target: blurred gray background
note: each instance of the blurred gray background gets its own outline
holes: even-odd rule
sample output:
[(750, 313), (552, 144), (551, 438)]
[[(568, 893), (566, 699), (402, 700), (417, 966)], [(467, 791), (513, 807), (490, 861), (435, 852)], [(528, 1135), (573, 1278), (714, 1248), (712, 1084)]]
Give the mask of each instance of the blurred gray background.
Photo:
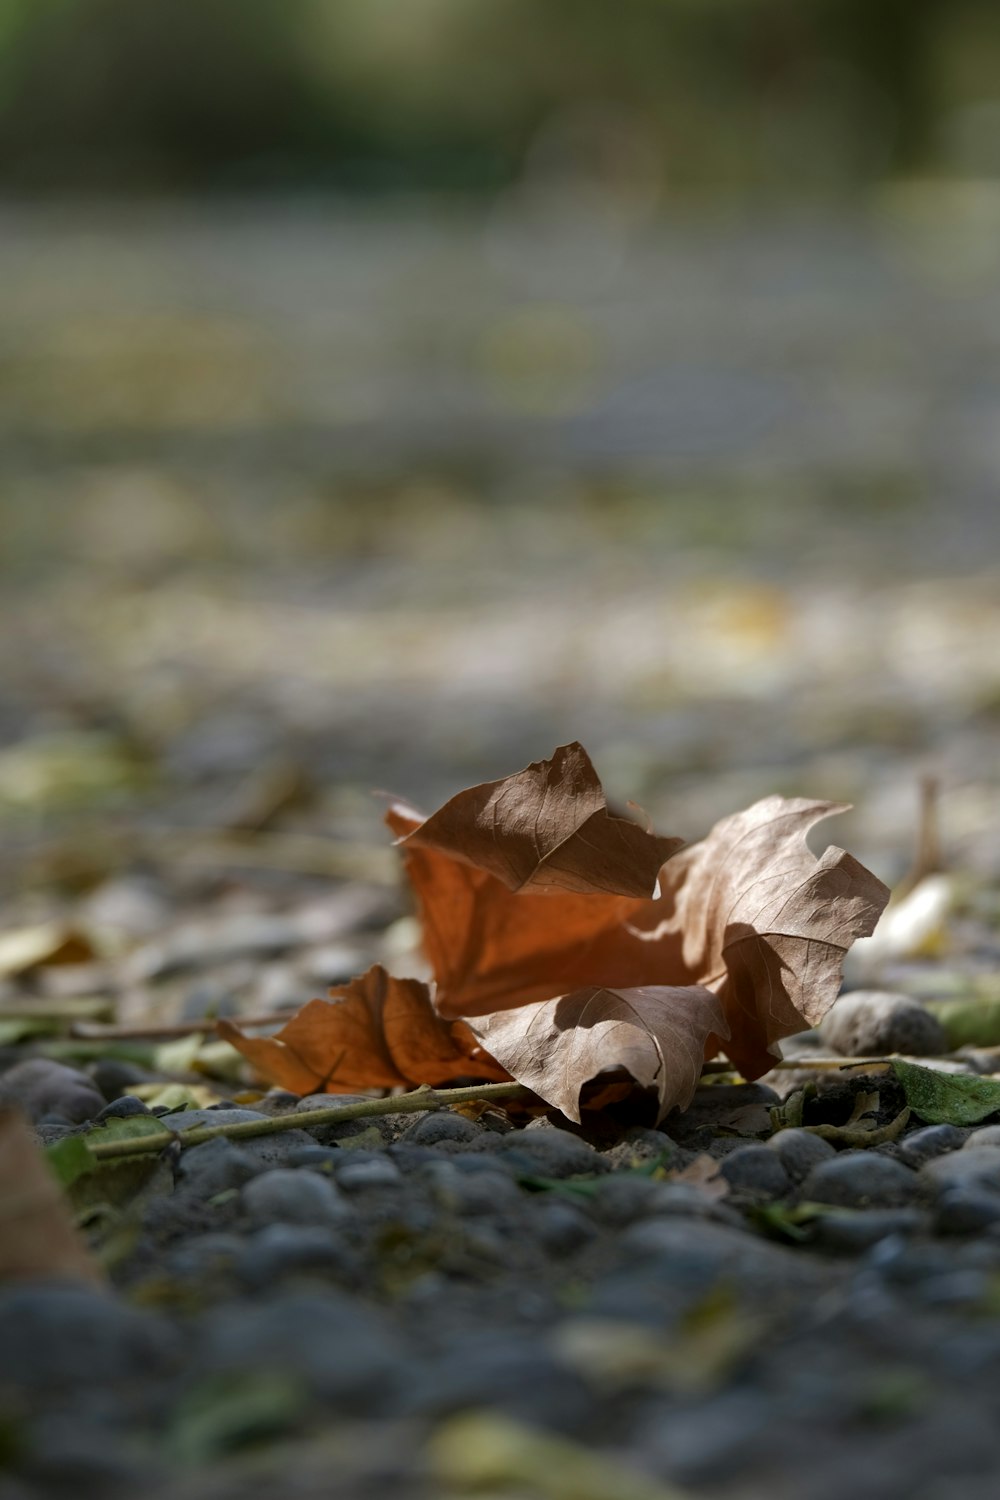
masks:
[(616, 797), (640, 800), (664, 831), (696, 838), (714, 818), (772, 790), (855, 801), (835, 833), (891, 880), (911, 857), (920, 775), (939, 775), (946, 849), (959, 866), (1000, 868), (1000, 567), (1000, 13), (990, 3), (685, 0), (255, 0), (0, 0), (0, 815), (7, 890), (82, 889), (191, 830), (267, 827), (360, 850), (381, 840), (372, 786), (428, 804), (581, 737)]

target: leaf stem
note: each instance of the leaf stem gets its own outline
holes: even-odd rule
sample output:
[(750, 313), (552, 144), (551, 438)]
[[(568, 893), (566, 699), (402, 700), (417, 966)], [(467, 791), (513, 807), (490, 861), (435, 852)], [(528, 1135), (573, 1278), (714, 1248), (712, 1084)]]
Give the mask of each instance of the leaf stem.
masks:
[(345, 1105), (289, 1113), (264, 1120), (196, 1127), (186, 1131), (168, 1130), (101, 1144), (87, 1145), (91, 1153), (98, 1160), (142, 1154), (161, 1150), (175, 1142), (183, 1148), (221, 1137), (232, 1139), (246, 1139), (270, 1135), (291, 1129), (339, 1124), (361, 1118), (400, 1113), (413, 1113), (441, 1108), (464, 1101), (521, 1098), (531, 1100), (538, 1097), (515, 1081), (438, 1090), (424, 1087), (408, 1094), (370, 1099)]

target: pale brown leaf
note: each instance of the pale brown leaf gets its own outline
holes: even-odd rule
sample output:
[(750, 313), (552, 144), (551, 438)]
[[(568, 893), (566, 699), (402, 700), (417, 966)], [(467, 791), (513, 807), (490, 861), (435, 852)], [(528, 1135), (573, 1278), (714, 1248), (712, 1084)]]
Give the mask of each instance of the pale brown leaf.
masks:
[(725, 1037), (726, 1021), (719, 998), (706, 989), (693, 986), (684, 988), (654, 987), (627, 989), (587, 988), (546, 1002), (477, 1018), (470, 1025), (478, 1038), (513, 1077), (574, 1121), (580, 1122), (580, 1096), (583, 1086), (600, 1075), (624, 1069), (640, 1088), (656, 1089), (660, 1120), (675, 1106), (686, 1107), (699, 1081), (708, 1037)]
[(360, 977), (330, 992), (331, 1000), (312, 999), (273, 1037), (250, 1037), (229, 1020), (217, 1021), (218, 1033), (244, 1054), (265, 1077), (297, 1094), (340, 1093), (425, 1084), (437, 1086), (459, 1076), (500, 1081), (509, 1076), (486, 1055), (464, 1022), (446, 1022), (435, 1013), (427, 986), (420, 981), (393, 977), (377, 964)]
[(700, 1153), (684, 1168), (668, 1173), (668, 1179), (672, 1182), (697, 1187), (704, 1195), (714, 1199), (721, 1199), (729, 1195), (730, 1187), (727, 1179), (720, 1174), (720, 1162), (707, 1153)]
[(747, 1078), (759, 1076), (773, 1064), (775, 1043), (783, 1037), (817, 1024), (838, 997), (845, 955), (854, 939), (871, 933), (889, 897), (888, 888), (848, 853), (831, 845), (818, 860), (805, 842), (809, 829), (828, 816), (847, 810), (843, 805), (773, 796), (719, 822), (704, 840), (683, 851), (662, 870), (660, 900), (647, 904), (632, 923), (671, 971), (673, 982), (702, 984), (718, 992), (731, 1030), (725, 1052)]
[(550, 760), (535, 762), (517, 774), (461, 791), (405, 838), (406, 847), (433, 850), (493, 876), (511, 891), (598, 894), (639, 898), (653, 896), (660, 867), (684, 842), (679, 839), (658, 837), (632, 821), (610, 814), (601, 783), (585, 750), (576, 742), (557, 748)]
[(66, 1277), (99, 1283), (104, 1279), (73, 1223), (68, 1205), (24, 1117), (14, 1110), (0, 1108), (0, 1284), (15, 1279)]

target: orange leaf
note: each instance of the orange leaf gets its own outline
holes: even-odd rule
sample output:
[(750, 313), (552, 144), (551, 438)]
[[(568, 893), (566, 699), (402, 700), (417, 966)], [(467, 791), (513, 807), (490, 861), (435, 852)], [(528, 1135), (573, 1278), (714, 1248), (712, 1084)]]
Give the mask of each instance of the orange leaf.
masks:
[(425, 1084), (438, 1085), (460, 1076), (502, 1081), (508, 1076), (483, 1050), (464, 1024), (445, 1022), (434, 1012), (427, 986), (420, 981), (390, 976), (377, 964), (364, 975), (331, 992), (331, 1000), (312, 999), (273, 1037), (249, 1037), (228, 1019), (217, 1022), (218, 1032), (252, 1062), (265, 1077), (299, 1095), (322, 1092), (341, 1093)]
[(642, 1088), (656, 1088), (660, 1120), (676, 1105), (685, 1108), (698, 1085), (708, 1037), (725, 1035), (726, 1023), (719, 998), (707, 989), (692, 986), (684, 988), (656, 987), (630, 989), (588, 988), (536, 1005), (496, 1013), (475, 1020), (473, 1030), (515, 1078), (577, 1123), (580, 1119), (580, 1096), (583, 1086), (600, 1075), (622, 1069)]
[[(818, 821), (844, 809), (835, 804), (770, 797), (718, 823), (705, 840), (672, 856), (659, 871), (660, 894), (654, 899), (560, 891), (543, 895), (512, 891), (489, 869), (442, 851), (437, 839), (419, 839), (426, 825), (406, 804), (394, 803), (386, 819), (397, 834), (420, 910), (425, 950), (437, 980), (436, 1007), (443, 1017), (476, 1016), (542, 1002), (585, 988), (705, 987), (720, 995), (729, 1031), (726, 1053), (746, 1077), (757, 1077), (773, 1064), (775, 1042), (820, 1020), (838, 995), (845, 955), (853, 939), (871, 933), (888, 898), (888, 889), (850, 855), (831, 846), (818, 861), (806, 844), (806, 833)], [(461, 846), (460, 810), (476, 825), (481, 798), (464, 805), (460, 796), (448, 804), (451, 845)], [(466, 849), (480, 849), (480, 833), (472, 828)]]

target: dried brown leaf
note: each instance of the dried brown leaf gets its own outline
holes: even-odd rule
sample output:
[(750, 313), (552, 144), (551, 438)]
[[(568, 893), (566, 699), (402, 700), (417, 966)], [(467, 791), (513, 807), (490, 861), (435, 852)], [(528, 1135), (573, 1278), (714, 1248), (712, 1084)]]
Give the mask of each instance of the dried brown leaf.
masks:
[(0, 1283), (22, 1278), (67, 1277), (100, 1283), (103, 1278), (74, 1225), (67, 1203), (23, 1116), (13, 1109), (0, 1109)]
[(508, 1076), (483, 1050), (465, 1023), (442, 1021), (433, 1008), (427, 986), (420, 981), (393, 977), (377, 964), (360, 977), (331, 991), (331, 1000), (312, 999), (273, 1037), (249, 1037), (228, 1019), (217, 1022), (218, 1033), (245, 1055), (263, 1075), (293, 1092), (304, 1095), (321, 1092), (340, 1093), (425, 1084), (437, 1086), (459, 1076), (501, 1081)]
[(669, 1181), (696, 1187), (705, 1195), (714, 1199), (721, 1199), (729, 1195), (730, 1185), (720, 1172), (720, 1162), (707, 1153), (700, 1153), (684, 1168), (668, 1173)]
[(660, 900), (648, 904), (633, 924), (671, 972), (671, 982), (706, 985), (720, 995), (731, 1032), (724, 1050), (746, 1078), (758, 1077), (773, 1064), (776, 1041), (820, 1021), (839, 993), (844, 959), (854, 939), (871, 933), (890, 895), (887, 887), (848, 853), (831, 845), (817, 860), (805, 842), (809, 829), (827, 817), (847, 810), (844, 805), (773, 796), (718, 822), (705, 839), (683, 851), (662, 871)]
[(578, 742), (558, 747), (550, 760), (537, 761), (513, 776), (469, 788), (449, 800), (442, 808), (405, 837), (405, 846), (442, 853), (497, 878), (509, 891), (596, 894), (641, 898), (653, 895), (660, 866), (683, 844), (683, 840), (656, 836), (630, 820), (614, 816), (608, 810), (603, 789), (587, 753)]
[(683, 988), (653, 987), (630, 989), (587, 988), (543, 1003), (480, 1017), (472, 1023), (474, 1032), (510, 1074), (572, 1120), (580, 1122), (580, 1095), (584, 1085), (602, 1074), (624, 1069), (639, 1087), (657, 1090), (659, 1120), (674, 1106), (686, 1107), (698, 1083), (709, 1036), (725, 1036), (726, 1022), (719, 998), (707, 989), (691, 986)]
[(848, 854), (832, 846), (817, 860), (805, 840), (811, 826), (844, 808), (836, 804), (770, 797), (718, 823), (702, 842), (673, 855), (659, 871), (660, 896), (644, 901), (609, 895), (513, 893), (492, 873), (418, 842), (419, 815), (402, 803), (392, 806), (387, 819), (398, 834), (420, 907), (426, 952), (437, 979), (436, 1005), (441, 1015), (473, 1017), (540, 1002), (584, 988), (625, 989), (701, 986), (719, 994), (730, 1034), (725, 1050), (746, 1078), (758, 1076), (771, 1067), (775, 1042), (820, 1020), (838, 994), (845, 954), (854, 939), (871, 933), (888, 897), (888, 888)]
[(642, 985), (649, 971), (649, 948), (628, 933), (624, 924), (645, 905), (623, 895), (513, 892), (495, 876), (432, 848), (422, 848), (404, 836), (421, 827), (421, 814), (398, 800), (387, 810), (386, 821), (399, 838), (406, 871), (416, 896), (421, 920), (423, 948), (436, 978), (435, 1006), (446, 1017), (485, 1015), (499, 1009), (546, 1000), (558, 993), (597, 982)]

